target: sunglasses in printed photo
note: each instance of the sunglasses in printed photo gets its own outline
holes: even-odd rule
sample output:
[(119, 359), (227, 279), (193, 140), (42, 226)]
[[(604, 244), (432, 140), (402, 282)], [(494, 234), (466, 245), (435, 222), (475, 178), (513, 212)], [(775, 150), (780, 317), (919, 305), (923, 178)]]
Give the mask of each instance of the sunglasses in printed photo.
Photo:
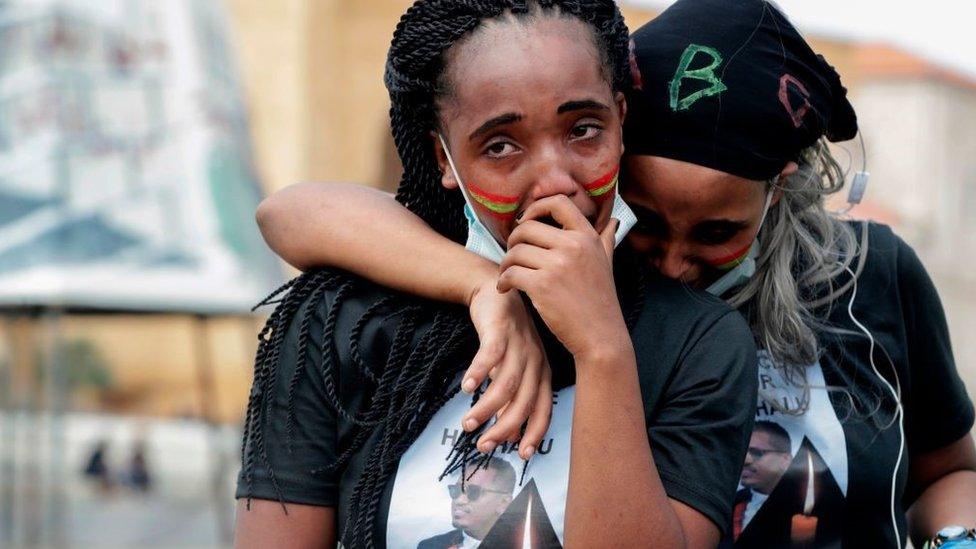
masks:
[(494, 490), (471, 484), (467, 484), (463, 487), (459, 484), (453, 484), (448, 486), (449, 495), (453, 499), (457, 499), (462, 493), (466, 495), (469, 501), (475, 501), (479, 499), (483, 493), (489, 492), (496, 493), (502, 493), (506, 494), (510, 492), (503, 490)]

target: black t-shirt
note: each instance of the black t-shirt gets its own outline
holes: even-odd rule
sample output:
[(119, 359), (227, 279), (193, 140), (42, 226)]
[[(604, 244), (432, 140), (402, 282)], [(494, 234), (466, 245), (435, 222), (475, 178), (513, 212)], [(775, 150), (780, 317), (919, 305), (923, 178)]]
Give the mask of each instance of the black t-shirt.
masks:
[[(895, 389), (900, 383), (905, 449), (897, 471), (894, 512), (903, 546), (907, 531), (904, 511), (913, 503), (904, 499), (908, 468), (913, 457), (957, 441), (972, 428), (974, 408), (956, 371), (943, 310), (935, 288), (913, 250), (885, 225), (869, 224), (868, 254), (856, 286), (823, 311), (828, 324), (819, 334), (823, 357), (805, 370), (811, 387), (807, 412), (795, 417), (775, 409), (770, 400), (796, 409), (802, 392), (784, 380), (764, 351), (760, 351), (758, 408), (755, 427), (734, 507), (733, 526), (736, 547), (791, 547), (796, 540), (813, 539), (812, 547), (896, 547), (891, 505), (892, 480), (902, 440), (891, 389), (878, 377), (871, 365), (871, 341), (849, 316), (848, 306), (854, 296), (852, 314), (871, 334), (875, 340), (874, 366)], [(851, 279), (848, 274), (834, 282), (838, 288)], [(864, 225), (856, 223), (854, 228), (860, 238)]]
[[(725, 531), (731, 521), (731, 505), (752, 421), (756, 389), (756, 350), (744, 319), (719, 300), (655, 276), (647, 283), (645, 304), (632, 330), (649, 438), (658, 472), (668, 495), (698, 510)], [(468, 547), (480, 542), (482, 547), (520, 547), (524, 524), (531, 523), (532, 538), (543, 547), (559, 547), (562, 541), (574, 386), (570, 385), (556, 391), (552, 426), (525, 470), (513, 444), (500, 447), (484, 478), (468, 479), (465, 493), (451, 493), (456, 476), (438, 480), (459, 429), (461, 415), (471, 404), (471, 397), (460, 392), (444, 405), (401, 459), (378, 507), (375, 538), (390, 547)], [(343, 515), (355, 483), (373, 446), (372, 438), (339, 472), (322, 474), (322, 468), (350, 445), (351, 423), (329, 405), (321, 372), (323, 319), (335, 294), (328, 290), (307, 327), (312, 339), (303, 371), (292, 386), (296, 362), (300, 310), (286, 334), (268, 406), (255, 418), (262, 430), (270, 471), (260, 459), (253, 462), (249, 480), (242, 469), (236, 496), (278, 500), (271, 473), (285, 502), (338, 507), (338, 529), (354, 518)], [(334, 339), (339, 366), (339, 396), (349, 412), (355, 414), (370, 384), (350, 358), (349, 334), (365, 310), (390, 292), (363, 283), (353, 295), (347, 295), (339, 309)], [(377, 314), (367, 323), (359, 340), (365, 363), (387, 359), (395, 320)], [(290, 444), (285, 444), (289, 387), (293, 391), (294, 413)], [(552, 365), (556, 374), (573, 366), (562, 360)], [(614, 426), (607, 426), (608, 448), (613, 449)], [(419, 339), (430, 324), (422, 324), (416, 332)], [(468, 365), (458, 363), (458, 373)], [(479, 485), (475, 495), (469, 487)]]

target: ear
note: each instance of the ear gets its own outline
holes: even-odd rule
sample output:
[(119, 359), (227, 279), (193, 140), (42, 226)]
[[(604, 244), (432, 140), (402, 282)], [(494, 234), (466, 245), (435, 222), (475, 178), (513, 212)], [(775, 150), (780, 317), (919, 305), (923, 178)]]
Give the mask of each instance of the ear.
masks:
[(625, 120), (627, 112), (627, 104), (624, 92), (614, 92), (614, 102), (616, 105), (621, 124), (622, 125)]
[(622, 130), (627, 113), (627, 105), (625, 95), (621, 92), (614, 92), (614, 101), (620, 121), (621, 129), (621, 155), (623, 155), (625, 148), (623, 141), (623, 132)]
[[(442, 186), (450, 190), (454, 190), (458, 188), (458, 183), (448, 161), (446, 152), (444, 148), (438, 133), (432, 130), (430, 134), (433, 144), (436, 159), (442, 175), (441, 180)], [(445, 141), (448, 139), (445, 137)]]
[(785, 166), (778, 176), (776, 187), (773, 192), (774, 193), (770, 204), (772, 205), (778, 203), (783, 194), (783, 189), (788, 183), (789, 177), (797, 172), (798, 168), (798, 164), (793, 161), (789, 161)]

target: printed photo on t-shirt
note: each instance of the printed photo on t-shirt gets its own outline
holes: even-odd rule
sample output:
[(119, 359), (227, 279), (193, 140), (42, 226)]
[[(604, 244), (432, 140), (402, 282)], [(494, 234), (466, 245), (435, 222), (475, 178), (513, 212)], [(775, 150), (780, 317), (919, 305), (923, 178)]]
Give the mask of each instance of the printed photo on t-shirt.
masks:
[(759, 351), (759, 396), (755, 426), (751, 437), (734, 503), (732, 533), (735, 547), (823, 547), (840, 546), (848, 482), (847, 446), (842, 426), (831, 403), (820, 363), (804, 368), (810, 388), (808, 407), (802, 415), (789, 414), (802, 405), (803, 389), (785, 380), (781, 370), (774, 367), (767, 352)]
[(387, 546), (391, 548), (432, 549), (481, 547), (486, 549), (529, 548), (549, 549), (562, 547), (566, 497), (567, 493), (572, 412), (575, 387), (568, 387), (554, 394), (554, 405), (550, 428), (527, 467), (519, 456), (517, 444), (504, 443), (481, 468), (467, 468), (463, 484), (460, 470), (441, 479), (451, 449), (460, 434), (461, 419), (471, 405), (471, 396), (460, 392), (432, 418), (427, 427), (401, 459), (394, 482), (387, 524)]

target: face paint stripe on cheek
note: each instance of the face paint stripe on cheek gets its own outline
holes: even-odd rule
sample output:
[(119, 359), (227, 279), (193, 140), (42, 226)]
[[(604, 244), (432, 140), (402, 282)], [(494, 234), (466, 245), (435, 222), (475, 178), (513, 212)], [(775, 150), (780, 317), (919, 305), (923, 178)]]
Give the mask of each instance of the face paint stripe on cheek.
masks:
[(619, 166), (616, 166), (609, 172), (595, 181), (591, 183), (584, 185), (584, 188), (590, 196), (596, 198), (605, 195), (617, 185), (618, 181)]
[(729, 270), (735, 267), (744, 261), (747, 257), (753, 243), (750, 243), (743, 248), (731, 254), (712, 260), (708, 261), (710, 265), (720, 270)]
[(467, 187), (472, 199), (486, 210), (487, 213), (493, 217), (500, 219), (505, 219), (512, 218), (517, 210), (520, 202), (518, 197), (507, 196), (491, 193), (480, 188), (468, 182)]

